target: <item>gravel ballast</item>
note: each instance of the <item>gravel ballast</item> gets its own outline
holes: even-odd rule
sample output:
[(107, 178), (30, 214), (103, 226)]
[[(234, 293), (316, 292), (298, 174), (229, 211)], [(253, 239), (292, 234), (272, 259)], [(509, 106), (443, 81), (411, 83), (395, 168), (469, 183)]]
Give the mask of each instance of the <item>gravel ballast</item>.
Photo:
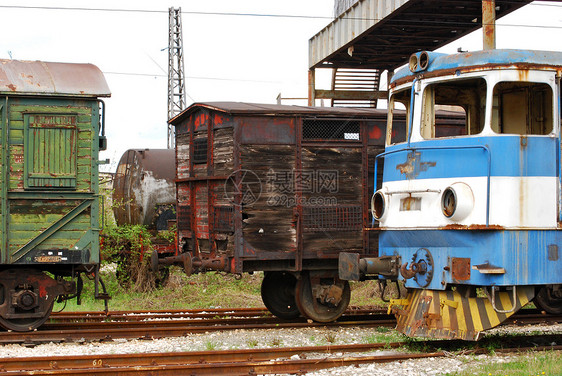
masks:
[[(240, 330), (192, 334), (187, 336), (150, 340), (115, 340), (111, 342), (49, 343), (30, 347), (22, 345), (0, 345), (0, 357), (14, 357), (84, 355), (175, 352), (239, 349), (280, 347), (316, 346), (334, 344), (350, 344), (375, 342), (377, 330), (372, 328), (303, 328), (296, 329)], [(504, 362), (509, 360), (510, 356), (466, 355), (452, 355), (448, 357), (420, 359), (380, 364), (368, 364), (357, 366), (334, 368), (308, 373), (310, 375), (373, 375), (377, 376), (396, 375), (412, 376), (431, 375), (443, 375), (461, 370), (472, 365), (476, 362)], [(535, 325), (522, 327), (506, 326), (490, 331), (489, 333), (553, 333), (562, 334), (562, 325)], [(328, 355), (333, 358), (364, 355), (388, 354), (401, 350), (382, 350), (360, 354), (338, 353)], [(403, 339), (391, 330), (384, 333), (391, 336), (388, 342), (396, 342)], [(307, 354), (307, 358), (318, 357), (324, 358), (327, 354)]]

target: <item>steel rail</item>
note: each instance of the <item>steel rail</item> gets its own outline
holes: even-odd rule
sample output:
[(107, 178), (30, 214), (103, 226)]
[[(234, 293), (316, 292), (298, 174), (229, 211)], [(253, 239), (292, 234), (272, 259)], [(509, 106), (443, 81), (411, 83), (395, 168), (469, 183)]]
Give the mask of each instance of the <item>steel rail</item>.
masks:
[(22, 371), (42, 369), (73, 369), (97, 367), (115, 367), (186, 364), (201, 363), (216, 363), (254, 361), (262, 361), (312, 353), (335, 353), (371, 351), (386, 348), (397, 348), (405, 345), (404, 341), (392, 343), (358, 344), (275, 348), (262, 348), (238, 350), (206, 351), (179, 352), (140, 354), (119, 354), (60, 356), (52, 357), (47, 356), (41, 357), (12, 358), (0, 360), (0, 371), (5, 372)]
[[(53, 374), (62, 375), (66, 374), (79, 375), (135, 375), (141, 373), (156, 375), (172, 375), (189, 373), (191, 375), (233, 375), (295, 373), (301, 374), (313, 370), (370, 363), (382, 363), (423, 358), (438, 358), (452, 355), (445, 351), (439, 351), (424, 353), (389, 353), (348, 357), (329, 357), (334, 353), (373, 351), (384, 348), (397, 348), (405, 345), (405, 343), (320, 346), (316, 347), (240, 350), (149, 354), (98, 355), (54, 357), (14, 358), (0, 361), (0, 375), (38, 375)], [(495, 350), (504, 353), (553, 350), (561, 351), (562, 345), (550, 346), (520, 347)], [(305, 357), (307, 353), (326, 353), (324, 357), (293, 359), (295, 355)], [(472, 350), (472, 354), (489, 353), (488, 349), (481, 348)]]
[[(237, 308), (235, 309), (217, 309), (205, 310), (201, 309), (195, 310), (146, 310), (124, 311), (109, 311), (107, 314), (102, 311), (87, 311), (65, 312), (53, 313), (47, 323), (85, 321), (93, 321), (124, 320), (129, 321), (153, 319), (166, 319), (187, 318), (191, 319), (200, 318), (216, 318), (223, 317), (234, 318), (243, 317), (247, 318), (252, 317), (257, 317), (261, 318), (273, 316), (266, 308)], [(350, 307), (344, 314), (344, 316), (355, 315), (372, 315), (385, 313), (386, 309), (375, 307)]]
[(142, 322), (142, 326), (119, 325), (110, 327), (106, 326), (90, 329), (80, 329), (67, 325), (65, 329), (47, 330), (39, 330), (31, 332), (0, 332), (0, 344), (17, 343), (27, 343), (64, 342), (102, 340), (112, 340), (117, 338), (134, 339), (140, 338), (145, 339), (185, 336), (195, 333), (203, 333), (213, 331), (263, 329), (270, 329), (324, 327), (372, 327), (377, 326), (394, 327), (396, 323), (395, 319), (377, 319), (374, 315), (372, 319), (360, 321), (346, 321), (330, 323), (302, 322), (284, 322), (241, 324), (236, 323), (229, 325), (218, 325), (214, 323), (210, 325), (191, 325), (185, 320), (163, 320)]
[[(106, 329), (117, 328), (122, 329), (129, 328), (139, 330), (144, 328), (159, 327), (210, 327), (210, 330), (216, 330), (215, 327), (221, 327), (218, 329), (228, 329), (231, 325), (244, 326), (248, 328), (259, 325), (266, 325), (278, 327), (279, 325), (302, 324), (312, 325), (302, 318), (290, 322), (274, 317), (255, 317), (249, 318), (241, 317), (237, 318), (225, 317), (218, 318), (194, 319), (153, 319), (141, 321), (137, 320), (127, 321), (81, 321), (69, 323), (65, 322), (46, 323), (41, 328), (39, 332), (57, 330), (72, 330), (81, 331), (87, 329)], [(345, 325), (350, 321), (354, 323), (368, 323), (372, 321), (382, 324), (389, 323), (394, 325), (396, 321), (393, 315), (381, 314), (376, 316), (358, 315), (350, 315), (339, 319), (335, 324)], [(326, 324), (319, 323), (321, 326)]]

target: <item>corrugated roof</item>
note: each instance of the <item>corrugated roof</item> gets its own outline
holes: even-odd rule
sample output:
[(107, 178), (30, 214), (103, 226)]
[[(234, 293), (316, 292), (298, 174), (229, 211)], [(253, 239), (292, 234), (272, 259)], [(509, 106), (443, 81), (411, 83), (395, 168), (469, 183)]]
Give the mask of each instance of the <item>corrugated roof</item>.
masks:
[(0, 93), (32, 95), (50, 95), (96, 97), (107, 97), (111, 94), (102, 72), (95, 65), (89, 64), (59, 63), (53, 62), (8, 60), (0, 59)]
[[(482, 1), (469, 0), (360, 0), (309, 40), (309, 67), (360, 68), (393, 69), (405, 63), (412, 53), (425, 50), (432, 51), (482, 27)], [(496, 18), (500, 18), (531, 2), (531, 0), (495, 0), (496, 10)]]
[(198, 108), (208, 108), (213, 110), (230, 114), (237, 114), (283, 116), (297, 116), (301, 115), (314, 116), (339, 117), (361, 117), (365, 118), (374, 117), (386, 116), (386, 110), (382, 109), (366, 108), (325, 107), (315, 107), (288, 105), (263, 104), (240, 102), (206, 102), (202, 103), (195, 103), (173, 118), (169, 120), (169, 124), (176, 124)]

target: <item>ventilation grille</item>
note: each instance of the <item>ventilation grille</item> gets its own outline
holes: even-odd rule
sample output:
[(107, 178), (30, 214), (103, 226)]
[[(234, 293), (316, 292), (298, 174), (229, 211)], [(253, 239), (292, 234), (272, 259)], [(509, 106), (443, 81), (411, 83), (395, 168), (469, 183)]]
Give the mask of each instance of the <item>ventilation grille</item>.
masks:
[(303, 140), (317, 140), (321, 141), (332, 140), (360, 141), (360, 125), (359, 121), (341, 120), (324, 120), (303, 120)]
[(303, 213), (304, 217), (303, 222), (304, 232), (311, 232), (336, 231), (357, 231), (362, 229), (363, 225), (361, 205), (349, 205), (347, 206), (329, 206), (325, 207), (315, 206), (303, 207)]

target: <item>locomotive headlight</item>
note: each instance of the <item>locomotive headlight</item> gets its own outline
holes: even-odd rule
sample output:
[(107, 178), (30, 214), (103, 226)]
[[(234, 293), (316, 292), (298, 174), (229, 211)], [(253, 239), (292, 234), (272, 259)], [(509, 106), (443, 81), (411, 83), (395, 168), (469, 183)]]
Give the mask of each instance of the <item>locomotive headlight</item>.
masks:
[(466, 183), (457, 182), (446, 188), (443, 192), (441, 200), (441, 206), (444, 216), (454, 221), (459, 221), (467, 217), (474, 207), (474, 196), (470, 187)]
[(380, 189), (379, 191), (375, 192), (371, 199), (371, 212), (373, 216), (376, 220), (380, 220), (383, 216), (385, 212), (386, 204), (386, 200), (384, 195)]

